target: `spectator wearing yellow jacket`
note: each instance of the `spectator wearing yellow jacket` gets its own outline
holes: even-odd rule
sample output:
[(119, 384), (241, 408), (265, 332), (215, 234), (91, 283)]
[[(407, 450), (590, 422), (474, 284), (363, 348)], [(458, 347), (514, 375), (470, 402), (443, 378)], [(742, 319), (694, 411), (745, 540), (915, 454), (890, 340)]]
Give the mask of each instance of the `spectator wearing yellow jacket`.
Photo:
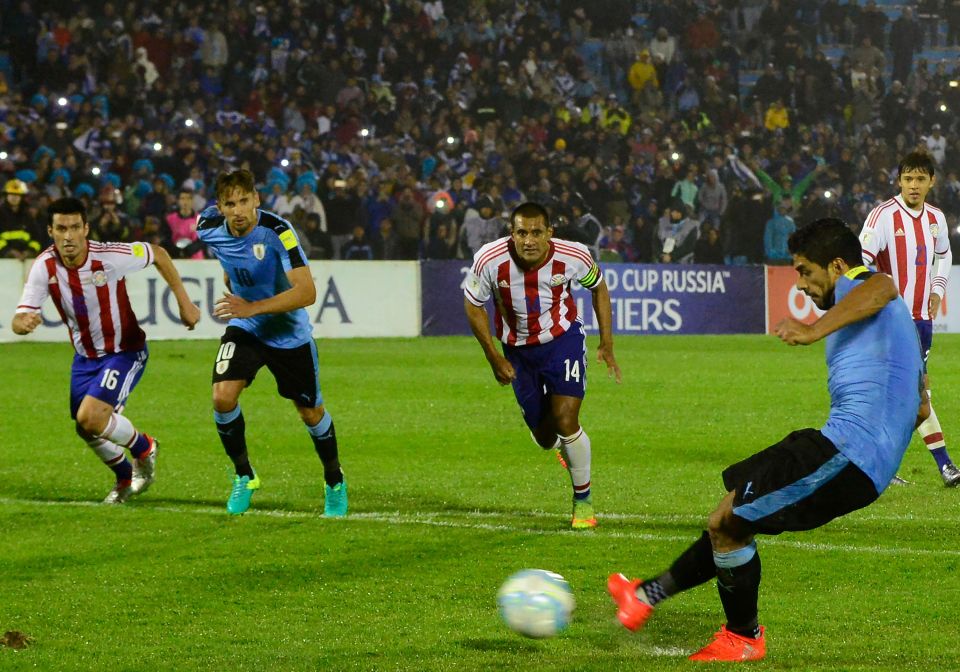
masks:
[(790, 124), (789, 113), (780, 97), (770, 104), (765, 114), (764, 124), (766, 129), (773, 132), (782, 129), (788, 128)]
[(628, 81), (635, 97), (648, 86), (652, 86), (659, 89), (659, 84), (656, 70), (651, 60), (650, 54), (649, 50), (644, 49), (639, 53), (637, 61), (634, 62), (628, 73)]

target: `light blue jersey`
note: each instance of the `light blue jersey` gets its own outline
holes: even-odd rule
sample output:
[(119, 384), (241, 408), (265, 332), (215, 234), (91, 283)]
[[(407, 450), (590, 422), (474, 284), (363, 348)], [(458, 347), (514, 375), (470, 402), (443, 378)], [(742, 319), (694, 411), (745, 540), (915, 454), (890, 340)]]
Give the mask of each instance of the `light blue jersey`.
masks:
[[(225, 218), (214, 205), (200, 213), (197, 235), (215, 255), (228, 275), (233, 293), (250, 302), (270, 298), (292, 287), (285, 273), (306, 265), (306, 257), (290, 224), (275, 214), (258, 209), (258, 223), (248, 235), (241, 237), (234, 236), (229, 230)], [(254, 316), (250, 318), (232, 318), (228, 325), (243, 329), (257, 337), (261, 342), (272, 347), (290, 349), (312, 341), (312, 327), (307, 310), (300, 308), (289, 312)]]
[[(839, 451), (871, 478), (879, 493), (885, 489), (896, 473), (913, 433), (919, 406), (923, 366), (917, 332), (908, 308), (898, 296), (872, 317), (840, 329), (827, 337), (826, 356), (831, 407), (829, 418), (821, 431)], [(862, 283), (866, 273), (864, 269), (855, 279), (845, 276), (839, 279), (835, 287), (835, 302), (839, 302), (852, 288)]]

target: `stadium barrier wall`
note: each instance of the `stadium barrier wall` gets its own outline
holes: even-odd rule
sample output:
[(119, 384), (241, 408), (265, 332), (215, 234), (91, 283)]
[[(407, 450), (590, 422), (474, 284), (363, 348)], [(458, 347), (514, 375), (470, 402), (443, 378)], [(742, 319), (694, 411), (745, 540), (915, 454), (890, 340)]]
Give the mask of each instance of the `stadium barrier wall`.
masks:
[[(603, 267), (612, 302), (614, 334), (730, 334), (765, 333), (764, 267), (608, 264)], [(470, 267), (470, 261), (423, 261), (421, 267), (421, 283), (424, 289), (422, 335), (471, 334), (462, 306), (462, 292), (438, 291), (438, 288), (459, 287)], [(575, 285), (574, 296), (588, 333), (598, 333), (589, 291)]]
[[(791, 266), (767, 266), (766, 270), (767, 290), (767, 333), (771, 333), (781, 319), (789, 316), (808, 324), (824, 313), (813, 304), (811, 299), (796, 288), (796, 273)], [(940, 312), (934, 322), (934, 332), (939, 333), (960, 333), (960, 268), (954, 266), (948, 281), (947, 292), (941, 304)]]
[[(706, 334), (769, 333), (783, 317), (790, 316), (808, 323), (821, 313), (807, 297), (795, 289), (796, 273), (790, 266), (746, 267), (609, 264), (603, 268), (613, 304), (615, 334)], [(313, 262), (312, 267), (318, 290), (317, 302), (309, 309), (316, 337), (411, 337), (419, 335), (467, 335), (471, 333), (462, 308), (462, 293), (459, 289), (471, 262), (460, 260), (427, 262)], [(212, 316), (213, 305), (224, 289), (222, 271), (217, 261), (175, 261), (190, 294), (202, 309), (202, 321), (191, 333), (179, 324), (175, 301), (154, 268), (128, 276), (128, 290), (135, 311), (150, 339), (208, 339), (221, 337), (225, 323)], [(29, 340), (66, 342), (68, 335), (50, 301), (43, 307), (44, 324), (28, 337), (17, 337), (9, 328), (30, 264), (0, 258), (0, 343)], [(947, 293), (934, 327), (936, 333), (960, 333), (960, 269), (950, 276)], [(588, 333), (597, 333), (589, 292), (578, 287), (574, 293)]]
[[(419, 270), (416, 262), (337, 262), (311, 263), (317, 287), (317, 301), (308, 310), (314, 325), (314, 336), (318, 338), (354, 337), (414, 337), (420, 334), (420, 299)], [(201, 309), (202, 317), (195, 330), (187, 331), (180, 323), (175, 299), (154, 267), (127, 276), (127, 287), (132, 306), (149, 339), (219, 339), (226, 323), (213, 316), (213, 306), (225, 289), (221, 265), (216, 261), (179, 261), (175, 263), (183, 279), (188, 293)], [(50, 300), (43, 307), (43, 324), (31, 335), (24, 337), (13, 335), (10, 325), (30, 265), (13, 260), (0, 260), (0, 342), (19, 340), (66, 341), (69, 335)]]

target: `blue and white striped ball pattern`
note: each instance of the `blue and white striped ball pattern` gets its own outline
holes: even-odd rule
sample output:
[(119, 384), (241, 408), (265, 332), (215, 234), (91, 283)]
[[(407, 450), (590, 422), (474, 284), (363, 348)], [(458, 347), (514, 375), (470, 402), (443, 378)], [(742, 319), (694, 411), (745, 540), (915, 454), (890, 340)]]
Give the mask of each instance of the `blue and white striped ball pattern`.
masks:
[(498, 592), (497, 599), (501, 617), (508, 626), (517, 633), (533, 638), (544, 638), (554, 636), (569, 624), (575, 605), (574, 597), (567, 581), (560, 574), (540, 569), (526, 569), (511, 575), (503, 584)]

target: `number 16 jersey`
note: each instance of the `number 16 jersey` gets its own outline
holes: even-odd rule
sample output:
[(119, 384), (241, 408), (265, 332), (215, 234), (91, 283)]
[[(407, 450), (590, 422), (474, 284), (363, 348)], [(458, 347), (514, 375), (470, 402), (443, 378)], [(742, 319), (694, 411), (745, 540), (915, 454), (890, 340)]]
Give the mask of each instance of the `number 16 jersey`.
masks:
[[(213, 206), (201, 212), (197, 231), (199, 239), (204, 242), (220, 262), (229, 279), (233, 293), (250, 302), (268, 299), (292, 287), (286, 275), (290, 270), (307, 265), (306, 257), (289, 222), (270, 212), (257, 209), (258, 223), (246, 236), (238, 237), (230, 232), (225, 217)], [(248, 318), (232, 318), (228, 324), (250, 332), (265, 344), (277, 348), (295, 348), (312, 340), (312, 327), (307, 310), (300, 308), (289, 312), (259, 315)]]

